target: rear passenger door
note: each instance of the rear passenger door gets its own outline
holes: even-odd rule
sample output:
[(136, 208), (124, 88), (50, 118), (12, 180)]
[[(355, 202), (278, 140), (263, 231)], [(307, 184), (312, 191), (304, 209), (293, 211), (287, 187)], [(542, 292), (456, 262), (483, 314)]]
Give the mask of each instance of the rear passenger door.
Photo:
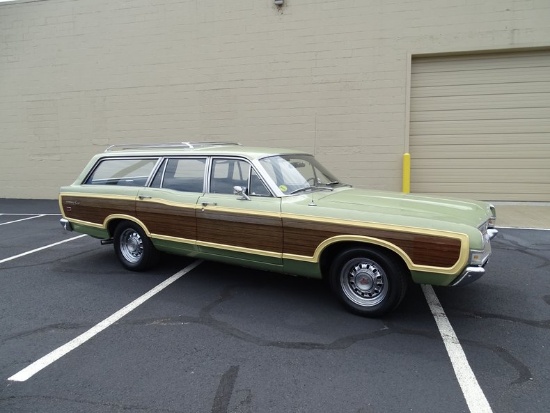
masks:
[[(220, 258), (236, 263), (251, 262), (266, 268), (282, 265), (282, 249), (283, 245), (282, 222), (280, 213), (281, 203), (279, 198), (273, 196), (252, 165), (245, 159), (226, 157), (213, 157), (211, 161), (205, 194), (198, 199), (197, 220), (198, 249), (205, 257)], [(233, 189), (238, 186), (243, 189), (247, 196), (235, 194)]]
[(206, 157), (173, 157), (164, 159), (160, 165), (149, 186), (140, 190), (136, 204), (137, 215), (150, 232), (153, 242), (157, 248), (178, 253), (190, 253), (196, 251), (197, 230), (196, 219), (196, 207), (199, 197), (204, 193), (207, 159)]

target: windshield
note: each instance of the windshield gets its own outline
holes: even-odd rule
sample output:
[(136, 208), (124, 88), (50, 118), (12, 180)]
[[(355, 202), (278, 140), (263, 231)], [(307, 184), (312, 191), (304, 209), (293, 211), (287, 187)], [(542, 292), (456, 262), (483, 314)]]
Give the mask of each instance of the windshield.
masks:
[(273, 181), (284, 194), (291, 194), (314, 189), (326, 189), (331, 190), (333, 186), (341, 185), (337, 178), (327, 170), (311, 155), (280, 155), (261, 159), (260, 162)]

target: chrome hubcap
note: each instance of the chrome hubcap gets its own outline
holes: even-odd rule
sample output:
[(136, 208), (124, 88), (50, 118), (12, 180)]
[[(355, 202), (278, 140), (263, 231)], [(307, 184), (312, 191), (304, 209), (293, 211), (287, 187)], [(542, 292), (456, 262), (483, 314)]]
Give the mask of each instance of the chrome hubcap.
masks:
[(127, 261), (131, 263), (135, 263), (139, 262), (143, 254), (143, 241), (140, 235), (133, 229), (129, 228), (124, 231), (123, 232), (120, 237), (120, 250), (123, 256)]
[(379, 304), (386, 297), (388, 290), (388, 283), (387, 276), (382, 267), (372, 260), (364, 258), (358, 258), (350, 260), (342, 270), (340, 279), (342, 289), (348, 298), (356, 304), (362, 306), (373, 306)]

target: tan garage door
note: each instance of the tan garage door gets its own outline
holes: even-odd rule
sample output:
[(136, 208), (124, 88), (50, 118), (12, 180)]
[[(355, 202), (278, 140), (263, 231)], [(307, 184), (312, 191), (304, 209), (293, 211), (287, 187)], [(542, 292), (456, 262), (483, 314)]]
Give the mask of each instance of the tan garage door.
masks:
[(417, 193), (430, 193), (497, 201), (550, 201), (550, 50), (525, 52), (414, 58), (412, 62), (410, 143), (411, 163), (411, 191)]

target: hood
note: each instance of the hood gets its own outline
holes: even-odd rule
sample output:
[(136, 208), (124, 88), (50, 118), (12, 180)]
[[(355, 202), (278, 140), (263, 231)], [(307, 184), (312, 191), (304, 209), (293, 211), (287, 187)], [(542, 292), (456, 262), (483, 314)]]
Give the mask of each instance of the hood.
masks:
[(341, 188), (331, 192), (316, 192), (313, 197), (319, 207), (333, 208), (344, 210), (368, 213), (379, 219), (385, 217), (384, 221), (389, 223), (394, 221), (391, 217), (400, 217), (396, 221), (402, 221), (402, 219), (418, 219), (418, 224), (422, 223), (425, 227), (426, 223), (431, 221), (450, 222), (472, 226), (476, 228), (483, 224), (491, 215), (489, 204), (485, 202), (461, 199), (442, 198), (393, 192), (350, 188)]

